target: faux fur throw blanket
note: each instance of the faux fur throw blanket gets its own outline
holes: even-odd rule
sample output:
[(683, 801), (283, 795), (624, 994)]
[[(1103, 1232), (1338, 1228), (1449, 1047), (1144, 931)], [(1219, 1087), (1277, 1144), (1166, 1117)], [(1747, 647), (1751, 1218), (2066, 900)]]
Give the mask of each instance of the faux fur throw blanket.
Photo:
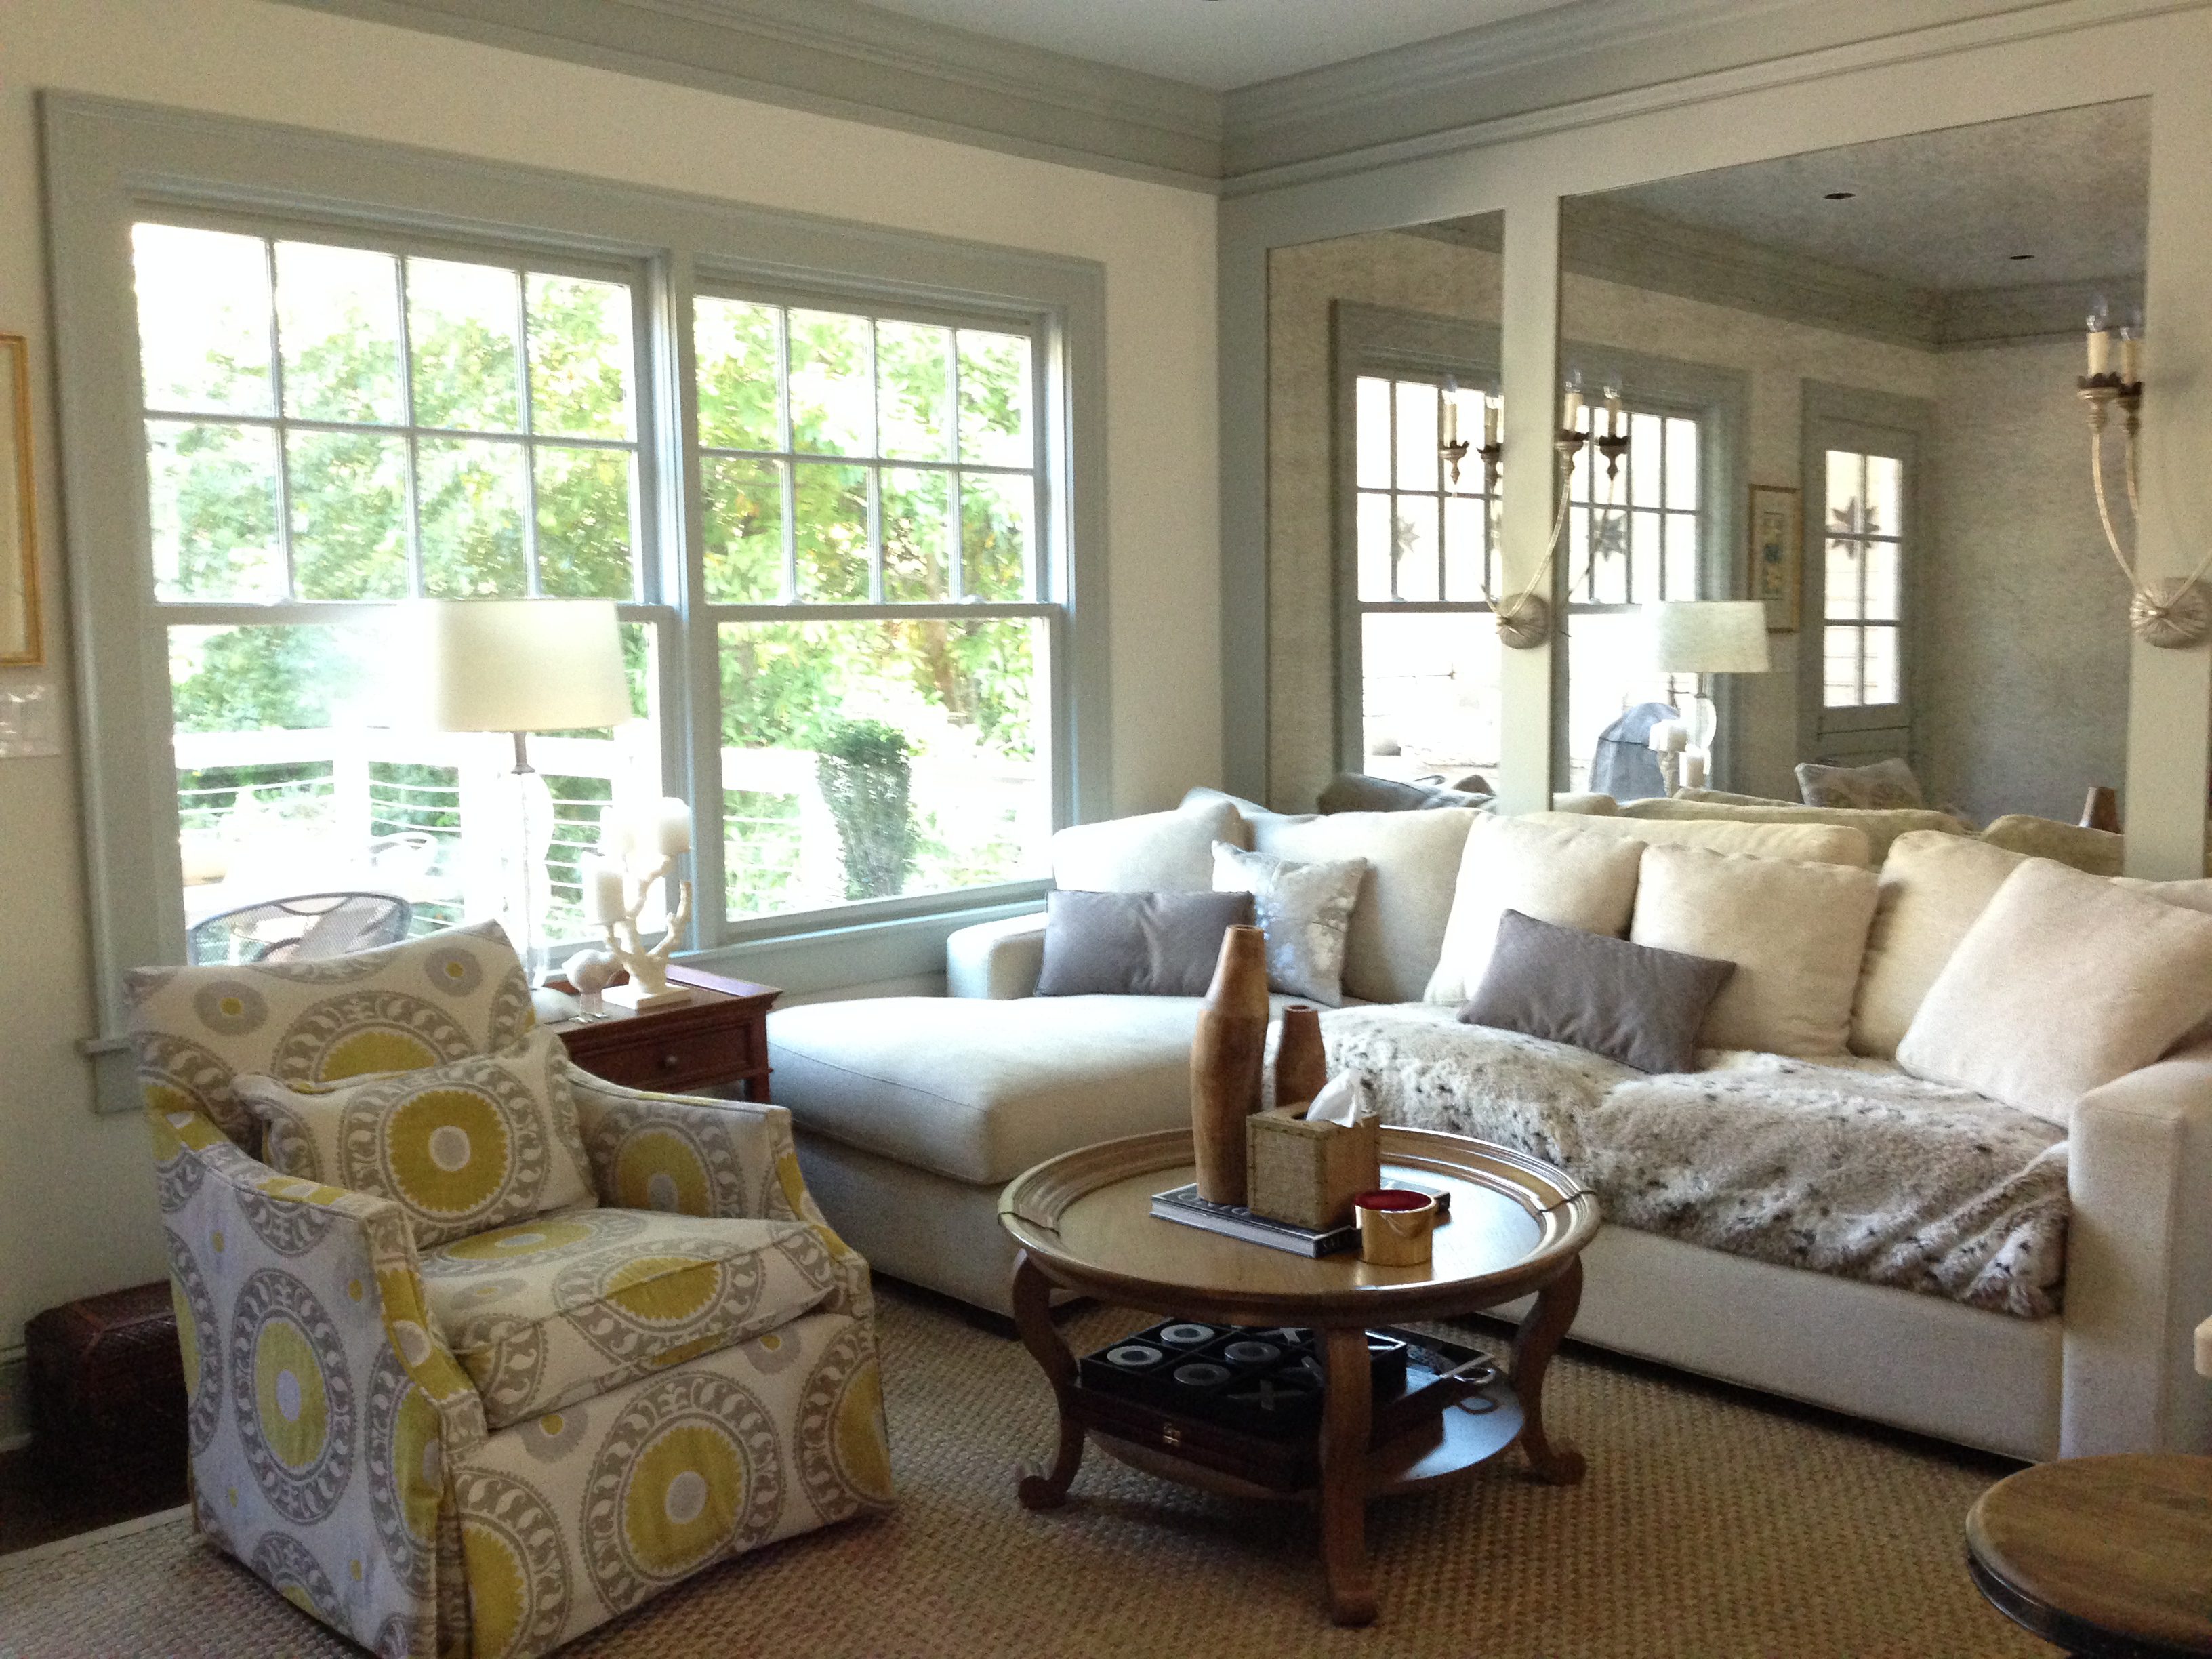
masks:
[(1882, 1062), (1844, 1057), (1818, 1062), (1765, 1054), (1704, 1053), (1698, 1073), (1650, 1076), (1572, 1047), (1459, 1022), (1448, 1006), (1401, 1005), (1346, 1008), (1322, 1017), (1331, 1069), (1364, 1073), (1384, 1121), (1488, 1139), (1557, 1164), (1597, 1194), (1607, 1221), (1764, 1261), (1951, 1297), (1972, 1306), (2033, 1318), (2059, 1310), (2068, 1206), (2065, 1134), (2058, 1127), (1968, 1091), (1919, 1081)]

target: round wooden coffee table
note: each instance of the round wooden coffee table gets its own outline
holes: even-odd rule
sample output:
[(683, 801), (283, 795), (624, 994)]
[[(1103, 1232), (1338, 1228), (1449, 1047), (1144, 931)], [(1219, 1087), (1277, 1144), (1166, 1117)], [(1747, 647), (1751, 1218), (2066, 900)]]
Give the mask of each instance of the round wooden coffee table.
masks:
[[(1450, 1219), (1437, 1229), (1432, 1261), (1413, 1267), (1369, 1266), (1354, 1254), (1310, 1259), (1152, 1216), (1152, 1196), (1194, 1179), (1191, 1133), (1180, 1129), (1104, 1143), (1053, 1159), (1017, 1177), (1001, 1194), (1000, 1220), (1021, 1247), (1013, 1281), (1014, 1313), (1024, 1342), (1049, 1379), (1059, 1407), (1058, 1453), (1049, 1472), (1026, 1471), (1018, 1490), (1024, 1507), (1047, 1509), (1064, 1502), (1089, 1437), (1114, 1456), (1157, 1474), (1242, 1498), (1298, 1498), (1318, 1504), (1329, 1610), (1339, 1624), (1364, 1624), (1374, 1619), (1376, 1601), (1364, 1536), (1367, 1499), (1462, 1478), (1517, 1443), (1540, 1480), (1570, 1485), (1584, 1473), (1581, 1455), (1547, 1436), (1540, 1407), (1544, 1372), (1577, 1311), (1582, 1280), (1579, 1255), (1600, 1226), (1596, 1200), (1561, 1170), (1500, 1146), (1455, 1135), (1384, 1127), (1380, 1141), (1385, 1175), (1450, 1190)], [(1272, 1490), (1180, 1455), (1174, 1426), (1141, 1439), (1081, 1381), (1074, 1358), (1048, 1316), (1054, 1286), (1127, 1307), (1224, 1324), (1307, 1328), (1316, 1332), (1325, 1374), (1316, 1483), (1294, 1493)], [(1536, 1292), (1513, 1344), (1510, 1397), (1480, 1417), (1455, 1410), (1385, 1443), (1370, 1445), (1371, 1384), (1366, 1330), (1377, 1325), (1465, 1316)]]
[(1966, 1528), (1970, 1576), (1992, 1604), (2028, 1631), (2071, 1654), (2102, 1659), (2170, 1659), (2212, 1654), (2212, 1458), (2179, 1453), (2087, 1456), (2039, 1464), (2008, 1477), (1983, 1494), (1969, 1513)]

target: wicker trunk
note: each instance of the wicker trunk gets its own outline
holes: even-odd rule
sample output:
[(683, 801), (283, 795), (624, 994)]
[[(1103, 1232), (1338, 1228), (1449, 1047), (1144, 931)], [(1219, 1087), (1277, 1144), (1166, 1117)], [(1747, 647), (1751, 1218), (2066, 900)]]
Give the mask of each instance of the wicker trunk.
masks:
[(35, 1462), (46, 1478), (60, 1486), (183, 1498), (187, 1464), (187, 1406), (176, 1322), (166, 1280), (93, 1297), (39, 1313), (25, 1327)]

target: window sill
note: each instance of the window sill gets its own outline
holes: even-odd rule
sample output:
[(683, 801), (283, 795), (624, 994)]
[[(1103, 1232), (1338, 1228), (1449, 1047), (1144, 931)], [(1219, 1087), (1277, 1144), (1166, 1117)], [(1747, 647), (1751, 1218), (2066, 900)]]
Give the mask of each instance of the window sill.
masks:
[(963, 902), (959, 895), (932, 896), (917, 912), (831, 921), (821, 914), (792, 920), (791, 930), (770, 933), (679, 955), (684, 964), (775, 986), (791, 994), (811, 994), (884, 981), (943, 974), (945, 939), (968, 926), (1037, 911), (1051, 885), (1048, 879), (994, 886)]

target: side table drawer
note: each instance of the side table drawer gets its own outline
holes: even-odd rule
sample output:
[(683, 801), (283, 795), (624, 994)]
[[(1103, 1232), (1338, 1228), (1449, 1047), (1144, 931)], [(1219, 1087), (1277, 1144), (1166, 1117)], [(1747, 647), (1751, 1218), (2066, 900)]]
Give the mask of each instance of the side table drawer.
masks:
[(630, 1088), (668, 1091), (734, 1083), (761, 1067), (764, 1059), (758, 1052), (757, 1026), (750, 1024), (664, 1032), (640, 1031), (638, 1039), (617, 1044), (584, 1043), (573, 1056), (577, 1065), (609, 1081)]

